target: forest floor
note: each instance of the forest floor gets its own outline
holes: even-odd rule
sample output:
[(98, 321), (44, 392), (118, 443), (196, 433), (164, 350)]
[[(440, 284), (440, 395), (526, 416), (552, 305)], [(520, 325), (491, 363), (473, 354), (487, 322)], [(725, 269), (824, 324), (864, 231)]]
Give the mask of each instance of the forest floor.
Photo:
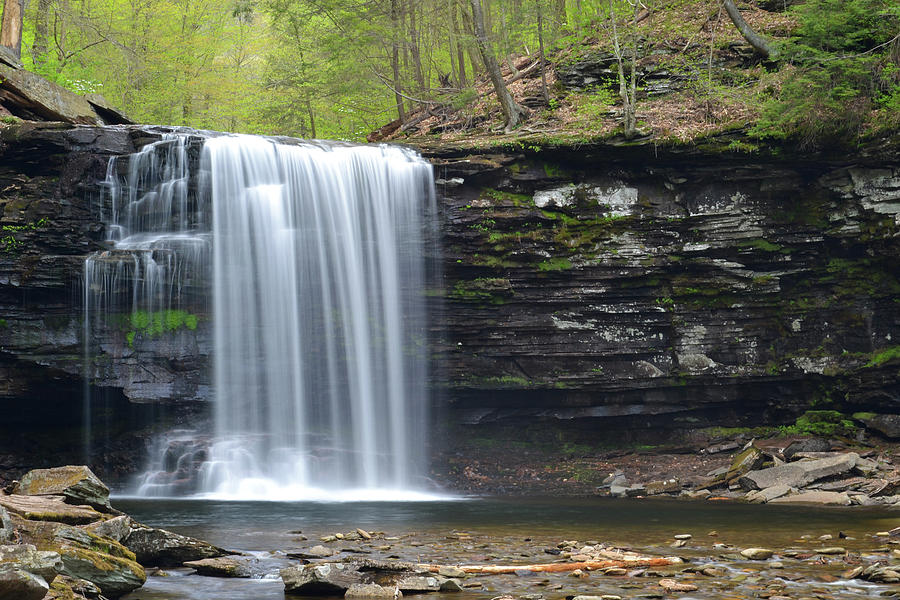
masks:
[[(539, 54), (508, 57), (501, 65), (506, 84), (517, 103), (528, 111), (517, 130), (504, 134), (502, 115), (489, 79), (481, 76), (469, 95), (448, 93), (447, 102), (421, 102), (402, 124), (397, 120), (370, 134), (369, 141), (396, 141), (481, 147), (507, 144), (580, 143), (621, 137), (622, 109), (618, 91), (618, 75), (609, 37), (589, 37), (582, 43), (547, 53), (545, 76), (548, 101), (543, 94)], [(704, 10), (697, 10), (696, 4), (650, 14), (637, 25), (642, 57), (638, 62), (637, 135), (663, 142), (683, 143), (719, 132), (749, 128), (760, 116), (763, 97), (779, 87), (790, 68), (777, 69), (755, 54), (715, 2)], [(790, 13), (765, 11), (751, 2), (742, 13), (751, 26), (773, 40), (786, 38), (797, 24)]]

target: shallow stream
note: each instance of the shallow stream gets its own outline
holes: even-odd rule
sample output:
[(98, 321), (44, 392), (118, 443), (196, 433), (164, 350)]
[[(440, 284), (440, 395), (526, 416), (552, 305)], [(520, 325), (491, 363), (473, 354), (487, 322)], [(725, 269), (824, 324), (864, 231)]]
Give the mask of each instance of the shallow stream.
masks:
[[(374, 502), (320, 503), (245, 502), (194, 500), (123, 500), (113, 505), (148, 525), (162, 527), (252, 555), (257, 576), (250, 580), (205, 578), (177, 568), (149, 578), (145, 587), (125, 597), (129, 600), (280, 600), (285, 597), (277, 569), (297, 561), (289, 561), (284, 553), (306, 549), (322, 543), (319, 537), (358, 528), (385, 533), (381, 540), (326, 542), (327, 547), (343, 551), (329, 561), (356, 555), (443, 564), (528, 564), (554, 562), (560, 557), (551, 553), (561, 541), (598, 542), (657, 555), (681, 556), (692, 562), (659, 570), (699, 586), (697, 591), (678, 595), (682, 598), (746, 598), (784, 595), (793, 598), (873, 598), (898, 587), (841, 579), (839, 575), (860, 561), (889, 560), (890, 550), (900, 547), (872, 534), (900, 526), (900, 512), (889, 509), (762, 506), (712, 501), (637, 500), (566, 498), (490, 498), (408, 503)], [(567, 573), (476, 576), (467, 581), (477, 586), (456, 594), (429, 594), (430, 600), (468, 600), (494, 597), (508, 592), (514, 595), (539, 594), (550, 600), (581, 594), (612, 594), (623, 598), (662, 597), (658, 573), (612, 577), (593, 572), (580, 579)], [(773, 561), (747, 561), (736, 553), (750, 546), (764, 546), (777, 551)], [(686, 567), (719, 566), (719, 576), (682, 575)], [(814, 549), (838, 545), (850, 551), (846, 556), (821, 556)], [(693, 535), (684, 547), (671, 548), (676, 533)], [(790, 548), (800, 553), (796, 559), (782, 555)]]

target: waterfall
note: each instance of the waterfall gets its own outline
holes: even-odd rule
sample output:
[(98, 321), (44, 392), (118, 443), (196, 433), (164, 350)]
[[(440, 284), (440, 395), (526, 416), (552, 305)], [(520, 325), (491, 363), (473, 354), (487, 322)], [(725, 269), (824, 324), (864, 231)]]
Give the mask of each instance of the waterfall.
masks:
[[(184, 136), (170, 136), (132, 156), (124, 183), (119, 185), (114, 163), (107, 178), (111, 249), (88, 258), (85, 268), (85, 310), (128, 301), (132, 311), (179, 310), (185, 288), (210, 280), (213, 345), (213, 430), (210, 437), (180, 432), (162, 444), (156, 466), (145, 476), (141, 494), (169, 495), (178, 488), (216, 497), (271, 499), (309, 499), (397, 497), (397, 490), (423, 489), (427, 435), (427, 317), (424, 305), (426, 232), (432, 226), (435, 207), (431, 166), (413, 152), (399, 147), (293, 143), (251, 136), (223, 136), (204, 139), (196, 177), (176, 156), (185, 149)], [(193, 469), (187, 488), (183, 477)]]

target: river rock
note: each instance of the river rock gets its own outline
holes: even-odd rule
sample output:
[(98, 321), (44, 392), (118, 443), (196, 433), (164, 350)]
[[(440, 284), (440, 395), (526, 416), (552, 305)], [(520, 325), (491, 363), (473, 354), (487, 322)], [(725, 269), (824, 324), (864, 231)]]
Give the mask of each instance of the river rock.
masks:
[(698, 586), (691, 584), (679, 582), (673, 579), (664, 578), (659, 581), (659, 585), (668, 593), (677, 592), (689, 592), (698, 590)]
[(784, 485), (779, 485), (767, 488), (763, 490), (754, 490), (748, 493), (745, 498), (747, 501), (755, 503), (765, 503), (784, 496), (790, 493), (792, 489), (791, 487)]
[(310, 559), (316, 559), (325, 558), (333, 556), (336, 552), (322, 545), (317, 545), (305, 550), (291, 552), (289, 555), (291, 558)]
[(352, 585), (365, 583), (362, 574), (351, 565), (342, 563), (318, 563), (281, 569), (280, 574), (285, 586), (285, 593), (310, 596), (333, 595), (343, 595)]
[(206, 576), (232, 578), (249, 578), (251, 575), (251, 568), (245, 563), (232, 558), (224, 557), (218, 558), (211, 558), (185, 562), (184, 566), (195, 569), (199, 575)]
[(798, 452), (827, 452), (831, 450), (831, 444), (827, 440), (820, 438), (805, 438), (807, 439), (796, 440), (787, 446), (782, 453), (785, 459), (789, 461), (793, 459)]
[(397, 583), (397, 588), (404, 593), (420, 593), (437, 591), (441, 590), (441, 583), (438, 578), (431, 576), (411, 576), (400, 579)]
[(652, 481), (644, 484), (646, 494), (650, 496), (668, 493), (678, 493), (681, 489), (681, 482), (676, 478), (671, 478), (671, 479), (656, 481)]
[(822, 548), (818, 548), (813, 550), (816, 554), (833, 555), (837, 555), (846, 554), (846, 549), (842, 547), (824, 547)]
[(440, 592), (450, 592), (454, 593), (463, 591), (463, 587), (457, 579), (447, 578), (442, 581), (440, 585)]
[(50, 587), (50, 592), (43, 600), (105, 600), (99, 587), (89, 581), (60, 574), (55, 578)]
[(86, 466), (65, 466), (46, 469), (35, 469), (25, 474), (14, 489), (14, 494), (33, 496), (62, 496), (66, 503), (76, 505), (88, 505), (101, 511), (108, 512), (112, 510), (109, 501), (109, 488)]
[(900, 415), (894, 414), (868, 414), (864, 413), (854, 415), (855, 418), (863, 422), (867, 428), (876, 431), (889, 438), (894, 439), (900, 438)]
[(752, 547), (741, 551), (740, 554), (745, 558), (753, 560), (766, 560), (770, 558), (774, 555), (774, 551), (766, 548)]
[(397, 587), (385, 586), (373, 583), (366, 584), (354, 584), (349, 587), (344, 595), (344, 599), (367, 599), (390, 600), (395, 600), (402, 597), (402, 593)]
[(465, 571), (459, 567), (451, 565), (441, 565), (438, 570), (438, 574), (443, 577), (454, 578), (465, 578), (467, 575)]
[(849, 506), (851, 503), (850, 497), (844, 492), (808, 491), (798, 494), (777, 498), (771, 501), (771, 503), (807, 503)]
[(42, 578), (12, 564), (0, 564), (0, 600), (42, 600), (49, 590), (49, 584)]
[(134, 521), (128, 515), (122, 515), (114, 518), (89, 524), (83, 528), (97, 535), (110, 538), (120, 543), (128, 537), (135, 525)]
[(144, 565), (165, 567), (172, 566), (180, 566), (185, 562), (226, 556), (229, 552), (204, 541), (161, 529), (136, 524), (122, 543), (136, 555), (138, 562)]
[(819, 479), (840, 474), (853, 469), (859, 457), (857, 453), (848, 453), (829, 458), (815, 460), (795, 462), (762, 470), (748, 472), (738, 480), (740, 484), (746, 490), (763, 489), (777, 486), (802, 487)]

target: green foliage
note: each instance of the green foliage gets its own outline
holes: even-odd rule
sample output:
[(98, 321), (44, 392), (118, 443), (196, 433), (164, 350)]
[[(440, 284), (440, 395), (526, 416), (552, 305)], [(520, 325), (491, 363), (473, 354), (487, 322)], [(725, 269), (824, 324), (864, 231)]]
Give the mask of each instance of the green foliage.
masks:
[(752, 132), (762, 138), (797, 137), (804, 146), (816, 147), (830, 143), (853, 142), (864, 134), (873, 109), (884, 108), (875, 120), (877, 125), (885, 127), (896, 126), (899, 121), (896, 112), (890, 109), (898, 107), (897, 55), (892, 50), (892, 40), (900, 28), (900, 7), (891, 0), (809, 0), (794, 7), (793, 11), (799, 21), (799, 26), (782, 50), (792, 63), (784, 69), (786, 76), (780, 90), (764, 105), (762, 117)]
[(35, 231), (46, 226), (48, 222), (46, 218), (41, 219), (22, 225), (3, 225), (0, 229), (0, 249), (7, 254), (16, 254), (24, 249), (24, 242), (20, 240), (17, 234), (23, 232)]
[(865, 367), (876, 367), (893, 360), (900, 359), (900, 346), (894, 346), (889, 348), (873, 353), (872, 358), (866, 363)]
[(812, 410), (806, 412), (795, 420), (795, 425), (780, 427), (782, 435), (812, 435), (817, 436), (852, 435), (858, 428), (853, 422), (840, 412), (832, 410)]
[(157, 337), (165, 333), (171, 333), (183, 328), (194, 331), (198, 325), (198, 316), (182, 310), (168, 309), (166, 310), (150, 312), (141, 310), (134, 312), (124, 318), (123, 326), (126, 330), (126, 340), (129, 346), (132, 346), (137, 335), (141, 335), (149, 338)]
[(537, 266), (538, 270), (543, 272), (547, 272), (567, 270), (573, 268), (571, 261), (565, 258), (551, 258), (540, 262)]

